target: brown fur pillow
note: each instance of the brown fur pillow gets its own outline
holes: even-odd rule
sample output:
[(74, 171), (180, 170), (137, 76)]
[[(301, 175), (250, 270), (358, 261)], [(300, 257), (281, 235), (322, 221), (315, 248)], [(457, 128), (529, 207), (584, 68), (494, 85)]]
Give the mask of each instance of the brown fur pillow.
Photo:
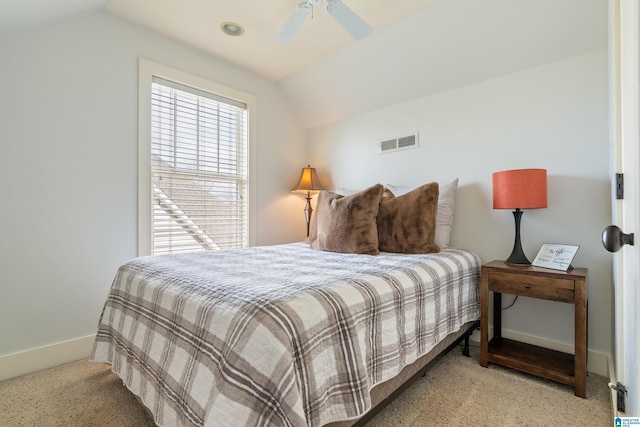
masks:
[(426, 184), (398, 197), (385, 197), (381, 202), (377, 219), (379, 247), (380, 251), (403, 253), (432, 253), (441, 251), (435, 242), (436, 218), (439, 192), (438, 183)]
[(321, 192), (318, 198), (316, 210), (316, 236), (311, 242), (312, 249), (339, 252), (377, 255), (379, 251), (378, 246), (378, 234), (376, 220), (384, 188), (380, 183), (354, 194), (347, 196), (343, 196), (327, 191)]
[[(311, 243), (317, 239), (317, 213), (312, 215), (310, 223), (309, 234), (305, 241), (307, 243)], [(381, 200), (386, 200), (387, 198), (391, 198), (395, 197), (392, 191), (385, 187)], [(353, 191), (348, 194), (335, 193), (342, 196), (351, 195), (356, 193), (358, 191)], [(316, 204), (317, 206), (319, 203), (319, 196)]]

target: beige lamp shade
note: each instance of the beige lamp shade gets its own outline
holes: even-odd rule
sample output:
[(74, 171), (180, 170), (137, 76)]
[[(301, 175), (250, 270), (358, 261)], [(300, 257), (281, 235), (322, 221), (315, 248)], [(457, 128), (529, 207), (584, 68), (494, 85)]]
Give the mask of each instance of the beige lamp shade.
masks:
[(291, 191), (304, 191), (308, 192), (313, 191), (320, 191), (324, 189), (319, 181), (316, 170), (316, 169), (309, 166), (302, 168), (301, 174), (296, 187)]

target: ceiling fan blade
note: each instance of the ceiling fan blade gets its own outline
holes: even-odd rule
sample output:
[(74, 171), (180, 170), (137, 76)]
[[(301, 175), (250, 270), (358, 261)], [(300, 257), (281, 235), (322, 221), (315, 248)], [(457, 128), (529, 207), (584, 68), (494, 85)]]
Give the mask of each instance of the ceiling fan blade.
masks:
[(276, 41), (281, 42), (287, 42), (291, 40), (295, 35), (306, 18), (311, 11), (312, 6), (307, 2), (303, 2), (298, 5), (288, 19), (279, 33), (276, 37)]
[(327, 0), (325, 8), (330, 15), (356, 39), (361, 39), (368, 35), (373, 29), (355, 13), (339, 0)]

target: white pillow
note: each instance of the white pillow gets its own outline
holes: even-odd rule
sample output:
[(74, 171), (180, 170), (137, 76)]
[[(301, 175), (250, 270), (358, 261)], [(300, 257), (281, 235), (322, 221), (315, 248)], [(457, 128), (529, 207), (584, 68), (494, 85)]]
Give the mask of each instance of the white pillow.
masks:
[[(435, 243), (442, 248), (447, 248), (449, 244), (454, 212), (455, 203), (455, 199), (458, 183), (458, 177), (448, 182), (439, 182), (439, 189), (438, 208), (436, 218), (436, 228)], [(387, 184), (386, 186), (395, 196), (399, 196), (412, 190), (417, 187), (399, 186)]]
[(343, 188), (337, 187), (334, 192), (337, 194), (344, 196), (348, 196), (356, 193), (362, 190), (358, 190)]

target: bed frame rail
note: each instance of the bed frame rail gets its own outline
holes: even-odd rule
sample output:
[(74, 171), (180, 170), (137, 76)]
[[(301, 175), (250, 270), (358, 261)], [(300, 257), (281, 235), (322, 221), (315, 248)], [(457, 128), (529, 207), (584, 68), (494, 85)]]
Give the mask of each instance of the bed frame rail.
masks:
[(415, 374), (393, 392), (386, 398), (368, 412), (361, 418), (353, 424), (353, 427), (362, 427), (392, 401), (414, 382), (418, 379), (425, 376), (429, 367), (435, 362), (445, 355), (454, 348), (458, 346), (463, 342), (463, 347), (462, 354), (467, 357), (470, 357), (469, 341), (471, 336), (475, 330), (479, 328), (480, 324), (479, 319), (470, 325), (465, 332), (452, 343), (443, 351), (436, 356)]

